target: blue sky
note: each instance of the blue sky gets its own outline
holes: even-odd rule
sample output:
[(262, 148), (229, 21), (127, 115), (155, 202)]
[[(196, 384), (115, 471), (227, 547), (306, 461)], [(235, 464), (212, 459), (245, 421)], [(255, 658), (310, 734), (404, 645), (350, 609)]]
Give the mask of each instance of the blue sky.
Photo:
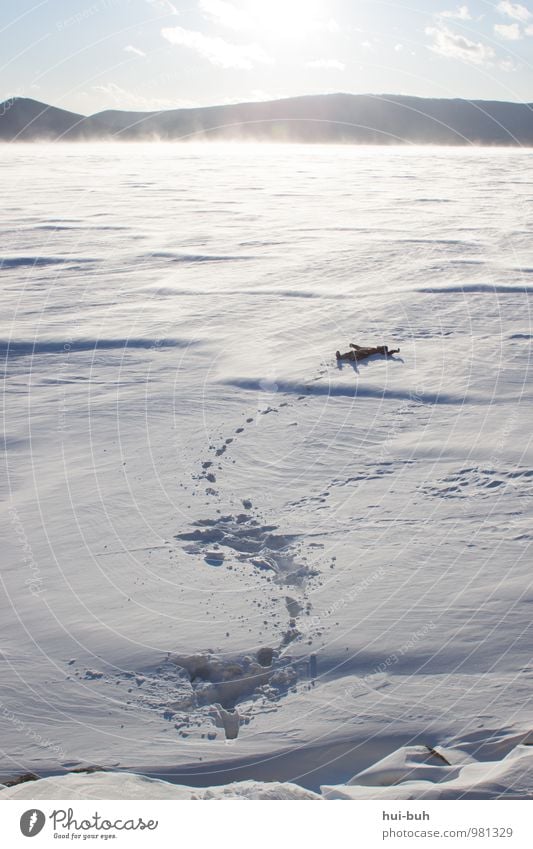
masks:
[(204, 105), (336, 91), (359, 93), (398, 93), (424, 96), (533, 101), (533, 0), (523, 3), (508, 2), (413, 0), (406, 2), (365, 0), (155, 0), (0, 0), (0, 100), (20, 94), (87, 114), (108, 108), (141, 110)]

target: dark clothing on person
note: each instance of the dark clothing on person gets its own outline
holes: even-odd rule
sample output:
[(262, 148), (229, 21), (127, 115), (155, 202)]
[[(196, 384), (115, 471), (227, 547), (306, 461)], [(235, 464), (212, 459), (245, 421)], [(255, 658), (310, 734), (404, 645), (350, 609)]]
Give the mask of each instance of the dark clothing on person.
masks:
[(387, 345), (373, 346), (361, 346), (351, 343), (350, 344), (352, 350), (342, 354), (338, 351), (336, 353), (337, 360), (344, 360), (356, 362), (367, 358), (373, 355), (378, 354), (389, 357), (396, 353), (399, 353), (400, 349), (389, 350)]

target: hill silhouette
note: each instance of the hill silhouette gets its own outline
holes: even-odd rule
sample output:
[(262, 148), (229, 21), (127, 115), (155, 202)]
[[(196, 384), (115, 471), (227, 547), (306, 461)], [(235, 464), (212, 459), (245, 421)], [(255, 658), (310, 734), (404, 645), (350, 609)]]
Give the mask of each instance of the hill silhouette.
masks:
[(355, 95), (338, 93), (297, 97), (271, 101), (149, 112), (108, 110), (89, 116), (74, 113), (26, 98), (12, 98), (0, 104), (0, 141), (159, 140), (168, 141), (189, 140), (231, 140), (314, 143), (482, 145), (533, 146), (533, 105), (498, 101), (469, 101), (458, 99), (432, 99), (391, 95)]

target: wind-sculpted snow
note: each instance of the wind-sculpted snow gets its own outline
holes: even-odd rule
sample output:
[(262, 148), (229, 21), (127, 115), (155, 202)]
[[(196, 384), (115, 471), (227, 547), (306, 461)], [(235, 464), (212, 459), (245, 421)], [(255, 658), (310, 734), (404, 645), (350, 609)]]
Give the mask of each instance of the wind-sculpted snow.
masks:
[[(255, 299), (262, 298), (266, 298), (274, 300), (282, 298), (295, 298), (325, 300), (341, 300), (347, 297), (344, 295), (338, 295), (320, 292), (279, 289), (255, 289), (227, 289), (223, 292), (225, 297), (249, 298)], [(199, 298), (203, 297), (210, 298), (217, 294), (217, 290), (212, 288), (204, 291), (195, 291), (190, 289), (186, 289), (167, 287), (162, 287), (157, 289), (158, 296), (190, 297)]]
[(96, 352), (100, 350), (114, 350), (143, 349), (188, 348), (196, 343), (194, 341), (169, 338), (159, 339), (137, 338), (133, 337), (123, 338), (111, 338), (75, 339), (67, 336), (61, 339), (37, 339), (32, 340), (10, 339), (0, 339), (0, 357), (31, 357), (42, 354), (58, 354), (63, 356), (83, 352)]
[[(0, 722), (0, 781), (34, 772), (36, 798), (127, 793), (165, 798), (521, 798), (530, 793), (531, 609), (531, 433), (531, 158), (526, 152), (300, 147), (132, 146), (5, 146), (3, 167), (0, 357), (3, 377)], [(400, 354), (352, 363), (335, 360), (351, 344), (400, 347)], [(25, 798), (30, 784), (1, 790), (0, 798)], [(120, 771), (120, 775), (72, 773), (88, 766)]]
[(38, 256), (19, 256), (15, 257), (0, 257), (0, 270), (5, 269), (32, 268), (60, 265), (67, 263), (93, 263), (97, 260), (89, 258), (70, 257)]
[(533, 294), (533, 286), (523, 285), (501, 285), (477, 283), (473, 284), (466, 283), (459, 285), (452, 285), (443, 287), (429, 288), (422, 288), (417, 291), (428, 294), (474, 294), (483, 293), (499, 295), (512, 294), (518, 293), (521, 294)]
[[(386, 388), (378, 386), (354, 384), (348, 385), (335, 381), (316, 383), (312, 383), (283, 380), (276, 380), (277, 391), (288, 395), (299, 396), (303, 394), (332, 397), (367, 398), (382, 400), (394, 400), (407, 401), (412, 400), (413, 393), (407, 389), (395, 388)], [(421, 403), (430, 404), (460, 405), (472, 400), (465, 397), (442, 391), (437, 393), (427, 392), (421, 392), (418, 397)], [(227, 381), (229, 385), (259, 394), (265, 391), (263, 379), (238, 378)]]
[(533, 779), (533, 750), (525, 737), (518, 741), (511, 738), (499, 759), (480, 758), (474, 743), (466, 742), (455, 747), (405, 746), (395, 751), (371, 767), (361, 771), (344, 784), (324, 784), (314, 792), (293, 783), (269, 781), (236, 781), (218, 786), (186, 786), (185, 781), (163, 781), (130, 772), (108, 773), (98, 771), (87, 774), (70, 774), (23, 783), (0, 790), (0, 799), (121, 799), (184, 799), (207, 800), (239, 799), (286, 800), (445, 799), (466, 800), (531, 799), (531, 783)]
[(254, 256), (249, 256), (205, 254), (194, 254), (166, 252), (159, 251), (146, 254), (138, 257), (138, 261), (152, 263), (158, 260), (166, 260), (170, 262), (190, 264), (201, 263), (212, 263), (235, 262), (258, 259)]

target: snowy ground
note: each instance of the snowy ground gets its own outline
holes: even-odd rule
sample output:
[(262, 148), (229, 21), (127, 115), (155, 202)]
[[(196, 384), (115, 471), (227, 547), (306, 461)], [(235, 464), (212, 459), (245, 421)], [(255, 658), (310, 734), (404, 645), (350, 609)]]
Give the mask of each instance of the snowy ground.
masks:
[[(479, 785), (481, 796), (532, 791), (530, 749), (520, 745), (531, 726), (532, 664), (531, 491), (533, 480), (531, 437), (532, 153), (519, 151), (198, 146), (12, 146), (5, 146), (0, 166), (6, 200), (0, 212), (2, 304), (0, 351), (5, 369), (5, 471), (0, 481), (7, 541), (1, 548), (0, 688), (1, 779), (29, 771), (48, 777), (94, 763), (201, 788), (243, 781), (287, 782), (342, 798), (378, 797), (377, 785), (419, 780), (458, 796)], [(351, 343), (400, 345), (401, 355), (338, 368), (333, 352)], [(345, 782), (392, 754), (392, 767), (379, 765), (359, 795)], [(405, 792), (423, 796), (423, 787), (408, 784)]]

